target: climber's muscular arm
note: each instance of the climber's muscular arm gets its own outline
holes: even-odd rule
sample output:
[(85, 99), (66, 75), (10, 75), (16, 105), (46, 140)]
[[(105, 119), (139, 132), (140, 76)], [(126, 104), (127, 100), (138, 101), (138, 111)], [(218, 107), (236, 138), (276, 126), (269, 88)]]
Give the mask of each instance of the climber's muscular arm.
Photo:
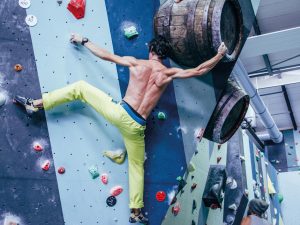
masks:
[[(112, 62), (120, 65), (129, 67), (137, 65), (138, 61), (136, 58), (129, 56), (120, 56), (113, 54), (106, 50), (98, 46), (92, 42), (90, 41), (89, 41), (83, 45), (88, 49), (96, 56), (104, 60)], [(71, 37), (70, 41), (74, 43), (79, 43), (79, 45), (82, 41), (82, 37), (80, 35), (76, 34), (72, 34)]]
[(216, 66), (218, 62), (222, 59), (227, 51), (227, 49), (224, 43), (222, 43), (219, 48), (218, 53), (218, 54), (209, 60), (205, 62), (194, 68), (189, 69), (171, 68), (166, 70), (165, 73), (166, 75), (172, 79), (181, 78), (181, 79), (199, 76), (201, 76), (207, 73)]

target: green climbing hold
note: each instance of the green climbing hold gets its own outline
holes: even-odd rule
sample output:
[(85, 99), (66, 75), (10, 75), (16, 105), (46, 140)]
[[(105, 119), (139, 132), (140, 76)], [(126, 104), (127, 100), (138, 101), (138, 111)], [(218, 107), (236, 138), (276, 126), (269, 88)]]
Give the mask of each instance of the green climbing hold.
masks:
[(157, 116), (159, 120), (166, 120), (166, 114), (163, 112), (159, 112)]
[(93, 179), (94, 179), (100, 176), (99, 175), (98, 169), (96, 165), (91, 166), (89, 169), (88, 169)]
[(279, 204), (280, 202), (281, 204), (284, 199), (282, 194), (278, 194), (278, 198)]
[(125, 38), (131, 39), (137, 36), (138, 36), (139, 33), (138, 32), (135, 26), (131, 26), (124, 29), (124, 35), (127, 37)]
[(188, 168), (189, 173), (190, 172), (194, 172), (196, 169), (196, 168), (193, 162), (190, 162)]
[(175, 179), (178, 181), (180, 181), (184, 179), (180, 176), (179, 176)]

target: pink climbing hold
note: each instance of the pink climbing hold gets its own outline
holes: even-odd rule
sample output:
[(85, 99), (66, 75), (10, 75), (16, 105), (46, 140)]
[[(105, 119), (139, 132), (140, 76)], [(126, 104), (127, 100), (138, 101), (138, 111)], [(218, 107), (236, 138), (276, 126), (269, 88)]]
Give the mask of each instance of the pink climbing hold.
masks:
[(58, 170), (59, 175), (60, 174), (64, 174), (65, 172), (65, 168), (63, 167), (59, 167)]
[(85, 9), (86, 1), (84, 0), (71, 0), (68, 4), (67, 9), (78, 19), (80, 19), (84, 17), (85, 13)]
[(107, 184), (108, 182), (108, 175), (105, 173), (101, 175), (101, 180), (103, 184)]
[(123, 192), (123, 188), (120, 186), (117, 186), (113, 187), (110, 191), (111, 196), (114, 196), (115, 197), (119, 195)]
[(172, 212), (174, 216), (177, 216), (180, 211), (181, 207), (180, 209), (180, 206), (178, 202), (175, 204), (176, 205), (172, 207)]
[(43, 150), (43, 148), (41, 144), (39, 143), (35, 143), (33, 147), (35, 151), (39, 152)]
[(50, 161), (49, 160), (45, 160), (43, 164), (42, 163), (42, 168), (44, 171), (48, 171), (50, 167)]

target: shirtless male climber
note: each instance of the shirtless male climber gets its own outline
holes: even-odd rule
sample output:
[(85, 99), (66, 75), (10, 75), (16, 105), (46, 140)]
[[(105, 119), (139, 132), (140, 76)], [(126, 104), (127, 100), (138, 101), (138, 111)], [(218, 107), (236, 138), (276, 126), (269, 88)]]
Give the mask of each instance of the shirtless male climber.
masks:
[(227, 49), (224, 43), (220, 44), (217, 55), (193, 69), (168, 68), (162, 64), (162, 60), (169, 56), (171, 45), (164, 37), (160, 36), (153, 39), (149, 44), (149, 59), (145, 60), (141, 60), (130, 56), (121, 56), (115, 55), (99, 47), (88, 39), (76, 34), (72, 34), (70, 40), (72, 43), (81, 44), (91, 51), (94, 55), (104, 60), (128, 67), (130, 71), (130, 77), (128, 87), (125, 96), (121, 102), (117, 103), (109, 96), (102, 91), (84, 81), (79, 81), (57, 90), (42, 95), (42, 99), (33, 99), (19, 96), (15, 96), (15, 101), (25, 107), (27, 113), (31, 114), (41, 109), (49, 110), (61, 104), (72, 101), (79, 100), (90, 105), (92, 107), (109, 122), (118, 128), (123, 137), (128, 156), (129, 184), (129, 193), (131, 214), (129, 220), (130, 223), (141, 223), (148, 224), (148, 220), (143, 214), (141, 210), (144, 206), (143, 200), (144, 184), (144, 157), (145, 151), (144, 132), (146, 128), (146, 120), (170, 82), (174, 79), (181, 79), (202, 76), (216, 66), (226, 53)]

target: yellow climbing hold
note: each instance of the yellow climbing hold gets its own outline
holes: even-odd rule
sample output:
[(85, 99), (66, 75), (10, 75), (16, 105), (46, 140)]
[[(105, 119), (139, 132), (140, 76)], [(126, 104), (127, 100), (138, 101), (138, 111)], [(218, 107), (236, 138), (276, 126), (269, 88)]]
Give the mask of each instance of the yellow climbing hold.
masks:
[(268, 191), (270, 195), (275, 194), (276, 194), (276, 191), (274, 186), (269, 176), (267, 176), (267, 181), (268, 179), (267, 183), (268, 181)]
[(118, 164), (122, 164), (125, 160), (126, 156), (126, 151), (121, 149), (120, 150), (112, 151), (104, 151), (103, 154), (105, 156), (114, 162)]

